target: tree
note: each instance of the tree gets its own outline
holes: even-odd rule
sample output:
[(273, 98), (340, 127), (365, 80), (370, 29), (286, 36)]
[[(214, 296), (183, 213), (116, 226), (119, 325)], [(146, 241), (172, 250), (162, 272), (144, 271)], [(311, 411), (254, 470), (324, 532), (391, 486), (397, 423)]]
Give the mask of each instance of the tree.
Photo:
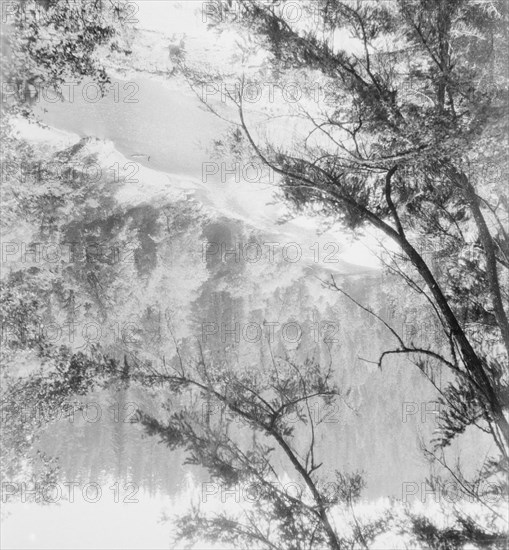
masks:
[[(508, 7), (501, 2), (474, 0), (397, 0), (390, 2), (316, 0), (302, 3), (304, 17), (288, 18), (288, 1), (246, 0), (242, 4), (218, 3), (216, 29), (229, 24), (251, 31), (239, 56), (247, 66), (253, 44), (267, 53), (259, 75), (282, 86), (294, 80), (317, 96), (267, 110), (288, 117), (284, 126), (246, 108), (253, 77), (242, 75), (228, 95), (238, 114), (228, 144), (236, 155), (248, 149), (280, 176), (278, 184), (282, 198), (298, 209), (359, 232), (371, 227), (387, 249), (386, 268), (404, 280), (420, 296), (445, 336), (445, 348), (398, 332), (380, 315), (330, 280), (330, 289), (340, 292), (382, 323), (398, 344), (374, 361), (382, 369), (395, 357), (409, 357), (433, 385), (435, 370), (447, 370), (454, 379), (441, 393), (444, 414), (434, 450), (426, 452), (452, 474), (465, 494), (476, 497), (479, 480), (501, 480), (507, 467), (507, 356), (509, 349), (507, 294), (502, 282), (509, 266), (507, 233), (508, 201), (486, 168), (506, 169), (505, 144), (499, 135), (507, 128), (505, 93), (508, 85), (501, 70), (507, 57), (504, 23)], [(99, 363), (114, 381), (130, 379), (150, 388), (166, 386), (182, 398), (178, 411), (170, 410), (167, 419), (140, 412), (139, 419), (151, 434), (160, 436), (171, 449), (187, 448), (190, 463), (205, 466), (226, 489), (240, 482), (253, 484), (261, 490), (243, 519), (222, 515), (213, 518), (198, 509), (178, 520), (178, 537), (188, 540), (199, 533), (211, 540), (276, 548), (368, 546), (390, 521), (388, 514), (371, 523), (360, 522), (354, 508), (364, 481), (358, 472), (317, 475), (322, 467), (316, 448), (318, 422), (310, 410), (345, 395), (333, 383), (330, 370), (312, 361), (299, 364), (285, 357), (260, 368), (258, 372), (223, 368), (199, 355), (197, 361), (184, 361), (178, 352), (176, 363), (158, 369), (131, 356), (126, 369), (103, 358), (97, 361), (81, 356), (22, 380), (26, 397), (42, 399), (49, 416), (74, 392), (89, 391)], [(110, 46), (116, 13), (114, 5), (47, 0), (20, 2), (12, 24), (8, 74), (17, 89), (11, 110), (27, 114), (27, 86), (59, 86), (69, 77), (92, 77), (104, 84), (107, 78), (95, 57), (97, 44)], [(483, 527), (476, 527), (472, 516), (456, 515), (456, 527), (442, 531), (411, 515), (407, 526), (421, 543), (453, 546), (465, 542), (499, 544), (500, 536), (493, 519), (496, 509)], [(447, 465), (442, 453), (452, 440), (469, 429), (479, 429), (492, 437), (499, 454), (488, 459), (473, 481)], [(35, 325), (26, 334), (26, 318), (36, 321), (39, 304), (8, 290), (6, 318), (20, 328), (12, 342), (17, 351), (35, 347), (45, 353)], [(280, 457), (292, 467), (304, 493), (297, 498), (273, 486), (285, 468), (278, 466)], [(234, 81), (238, 75), (211, 75), (184, 65), (179, 55), (180, 67), (195, 87), (211, 81)], [(349, 512), (350, 535), (338, 530), (333, 518), (339, 505)], [(489, 332), (504, 350), (496, 355), (480, 345), (477, 338)], [(422, 236), (438, 247), (431, 263), (418, 248)], [(249, 447), (239, 435), (235, 421), (244, 422), (255, 436)], [(51, 187), (48, 204), (65, 205), (66, 200)], [(224, 118), (232, 113), (215, 102), (206, 105)], [(74, 45), (76, 36), (84, 41), (84, 58)], [(337, 37), (350, 36), (344, 49), (336, 44)], [(36, 208), (49, 208), (30, 195)], [(21, 439), (12, 446), (27, 452)], [(17, 76), (26, 66), (28, 79)], [(16, 402), (15, 391), (7, 402)]]
[[(505, 2), (473, 0), (398, 0), (383, 3), (359, 0), (302, 2), (300, 17), (289, 16), (290, 3), (251, 0), (233, 5), (222, 3), (209, 13), (215, 20), (212, 24), (218, 31), (235, 26), (239, 32), (250, 31), (239, 56), (251, 72), (209, 75), (192, 66), (180, 66), (206, 107), (232, 123), (233, 153), (245, 146), (279, 176), (279, 195), (298, 211), (331, 219), (358, 233), (371, 228), (387, 252), (383, 262), (421, 296), (442, 329), (447, 344), (444, 348), (425, 341), (417, 345), (414, 338), (401, 335), (371, 308), (357, 304), (377, 317), (394, 336), (398, 347), (384, 352), (377, 362), (380, 368), (396, 355), (407, 356), (427, 377), (431, 371), (446, 370), (455, 378), (439, 396), (444, 412), (434, 451), (443, 451), (453, 438), (473, 427), (491, 435), (498, 451), (479, 473), (479, 479), (504, 480), (509, 442), (507, 365), (509, 348), (508, 295), (506, 285), (509, 270), (508, 201), (500, 179), (493, 178), (493, 168), (500, 174), (507, 168), (507, 146), (501, 136), (507, 132), (507, 78), (504, 68), (509, 55), (505, 27), (509, 10)], [(251, 92), (264, 79), (282, 88), (290, 82), (298, 82), (301, 91), (316, 91), (313, 80), (325, 91), (327, 101), (316, 103), (310, 95), (274, 106), (258, 101), (254, 110)], [(222, 83), (237, 116), (218, 102), (205, 99), (199, 88), (211, 83)], [(253, 44), (266, 53), (266, 61), (253, 76)], [(479, 344), (478, 336), (490, 335), (498, 344), (496, 353)], [(418, 249), (422, 237), (432, 243), (434, 263)], [(272, 115), (277, 112), (290, 130), (276, 132)], [(329, 287), (343, 293), (332, 279)]]
[[(310, 548), (355, 548), (358, 543), (365, 549), (387, 526), (390, 516), (385, 513), (372, 522), (361, 522), (356, 517), (354, 507), (364, 485), (362, 475), (358, 472), (317, 475), (322, 465), (317, 448), (317, 438), (323, 418), (312, 411), (328, 406), (336, 399), (344, 399), (344, 392), (335, 385), (331, 368), (324, 369), (311, 360), (299, 365), (288, 359), (274, 358), (272, 364), (249, 372), (208, 361), (201, 354), (197, 360), (183, 360), (179, 352), (179, 360), (158, 367), (135, 360), (130, 380), (150, 388), (171, 388), (173, 394), (182, 397), (179, 408), (169, 406), (165, 414), (155, 416), (139, 410), (138, 419), (150, 435), (156, 436), (172, 450), (185, 449), (187, 453), (186, 464), (198, 465), (207, 469), (213, 481), (224, 491), (241, 488), (252, 505), (245, 508), (242, 515), (221, 513), (211, 516), (197, 507), (176, 519), (176, 542), (195, 542), (199, 537), (214, 543), (225, 543), (252, 548), (297, 549)], [(341, 506), (350, 517), (349, 528), (340, 533), (333, 517), (333, 510)], [(284, 476), (292, 471), (299, 494), (285, 489)], [(246, 443), (242, 435), (247, 428), (254, 434), (252, 442)]]
[[(58, 457), (50, 457), (36, 448), (42, 427), (47, 423), (64, 416), (72, 415), (83, 405), (77, 400), (105, 382), (112, 384), (112, 374), (119, 371), (114, 361), (106, 357), (96, 349), (89, 350), (89, 354), (75, 353), (65, 346), (55, 346), (40, 329), (42, 322), (41, 312), (44, 306), (44, 293), (38, 293), (37, 283), (16, 280), (13, 276), (8, 281), (0, 283), (2, 342), (0, 358), (1, 394), (1, 432), (3, 444), (0, 456), (2, 480), (11, 483), (19, 479), (54, 481), (58, 470)], [(20, 372), (29, 363), (39, 365), (27, 372)]]
[[(335, 83), (334, 102), (327, 111), (317, 114), (301, 109), (299, 114), (313, 129), (286, 149), (267, 140), (259, 144), (260, 128), (250, 129), (243, 91), (249, 82), (243, 77), (237, 92), (229, 95), (239, 110), (239, 124), (256, 154), (281, 176), (281, 192), (300, 209), (318, 209), (320, 215), (333, 215), (353, 230), (370, 225), (397, 244), (401, 255), (419, 274), (418, 286), (424, 284), (451, 343), (451, 359), (435, 358), (473, 385), (489, 406), (486, 418), (509, 442), (509, 425), (504, 417), (500, 388), (494, 389), (486, 359), (475, 351), (461, 318), (460, 292), (471, 290), (450, 273), (434, 274), (415, 246), (416, 236), (443, 237), (456, 264), (468, 245), (476, 244), (480, 257), (475, 263), (473, 277), (487, 284), (488, 292), (477, 305), (496, 328), (505, 347), (509, 351), (509, 327), (500, 277), (507, 268), (504, 193), (483, 181), (482, 166), (472, 166), (472, 150), (481, 146), (487, 164), (502, 161), (504, 147), (496, 145), (493, 133), (501, 129), (500, 118), (505, 112), (503, 89), (508, 83), (497, 73), (506, 49), (503, 39), (503, 22), (506, 6), (495, 2), (393, 2), (375, 6), (370, 2), (318, 2), (321, 27), (331, 32), (346, 28), (363, 48), (362, 54), (335, 49), (327, 41), (325, 32), (294, 29), (280, 14), (282, 7), (254, 1), (244, 3), (236, 20), (256, 30), (261, 43), (271, 52), (271, 63), (279, 73), (290, 70), (317, 71)], [(420, 91), (431, 99), (431, 104), (417, 105), (399, 90), (406, 76), (412, 78)], [(471, 89), (471, 82), (482, 79), (489, 63), (495, 67), (496, 89)], [(470, 54), (477, 42), (486, 48), (487, 60)], [(500, 194), (499, 205), (493, 205), (482, 193)], [(414, 58), (403, 65), (394, 59), (402, 52)], [(319, 131), (321, 139), (310, 143), (311, 134)], [(402, 345), (399, 351), (416, 354)], [(383, 40), (399, 47), (384, 47)]]
[(4, 6), (5, 33), (2, 37), (2, 58), (1, 69), (4, 81), (2, 109), (31, 116), (31, 107), (43, 89), (51, 89), (62, 97), (64, 86), (73, 82), (78, 83), (87, 78), (94, 80), (103, 90), (109, 79), (99, 59), (98, 52), (102, 46), (118, 50), (118, 38), (129, 22), (129, 9), (126, 2), (105, 2), (101, 0), (84, 1), (60, 0), (19, 0)]
[[(59, 234), (70, 204), (69, 195), (85, 210), (87, 197), (101, 191), (101, 187), (92, 189), (83, 172), (77, 174), (72, 162), (86, 143), (82, 142), (70, 150), (60, 152), (48, 162), (47, 151), (41, 151), (17, 137), (12, 125), (19, 116), (33, 117), (32, 108), (42, 90), (51, 89), (61, 96), (64, 85), (77, 83), (86, 78), (92, 79), (103, 89), (109, 80), (97, 54), (101, 48), (116, 48), (129, 20), (125, 2), (57, 0), (19, 0), (2, 4), (3, 32), (1, 39), (2, 55), (0, 67), (2, 74), (2, 92), (0, 134), (2, 145), (2, 221), (3, 242), (13, 228), (28, 226), (28, 234), (23, 235), (29, 245), (28, 256), (33, 257), (32, 246), (38, 247), (38, 238), (44, 240)], [(12, 480), (17, 476), (33, 474), (42, 459), (45, 479), (55, 479), (55, 458), (35, 453), (37, 440), (42, 426), (62, 413), (73, 413), (71, 400), (90, 391), (96, 378), (105, 373), (110, 362), (94, 349), (88, 349), (88, 354), (75, 353), (65, 346), (57, 347), (45, 333), (43, 324), (52, 305), (52, 291), (65, 290), (67, 284), (72, 287), (77, 282), (66, 280), (65, 268), (46, 265), (43, 270), (40, 260), (31, 265), (23, 259), (15, 268), (3, 271), (0, 285), (1, 305), (0, 313), (2, 348), (0, 355), (2, 386), (2, 473)], [(85, 262), (92, 272), (98, 262), (87, 258)], [(14, 233), (17, 239), (6, 246), (19, 247), (19, 233)]]

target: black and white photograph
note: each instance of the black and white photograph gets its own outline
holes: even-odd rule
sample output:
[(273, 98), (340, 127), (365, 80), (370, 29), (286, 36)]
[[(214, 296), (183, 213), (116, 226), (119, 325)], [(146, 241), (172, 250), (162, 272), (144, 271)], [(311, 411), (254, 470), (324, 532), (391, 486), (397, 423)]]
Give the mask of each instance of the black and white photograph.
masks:
[(18, 550), (508, 550), (509, 537), (509, 0), (1, 0), (0, 123), (0, 549)]

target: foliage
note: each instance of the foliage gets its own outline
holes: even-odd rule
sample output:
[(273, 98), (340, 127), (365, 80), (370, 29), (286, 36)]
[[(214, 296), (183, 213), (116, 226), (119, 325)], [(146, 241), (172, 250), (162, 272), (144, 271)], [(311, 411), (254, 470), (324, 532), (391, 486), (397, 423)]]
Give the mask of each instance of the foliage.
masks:
[[(236, 161), (245, 156), (247, 147), (279, 175), (280, 196), (299, 212), (334, 220), (355, 233), (373, 227), (385, 245), (391, 240), (394, 246), (384, 259), (387, 269), (403, 279), (422, 300), (421, 320), (427, 315), (442, 329), (445, 345), (401, 335), (371, 307), (363, 306), (333, 281), (329, 285), (381, 322), (396, 340), (397, 348), (385, 351), (374, 364), (383, 369), (395, 355), (406, 356), (435, 387), (434, 372), (445, 370), (453, 379), (444, 389), (437, 387), (442, 414), (432, 451), (424, 451), (458, 482), (464, 495), (477, 495), (480, 481), (502, 481), (507, 468), (507, 360), (509, 349), (506, 288), (509, 242), (506, 227), (509, 214), (507, 196), (487, 168), (506, 169), (507, 83), (504, 71), (508, 48), (504, 26), (508, 7), (502, 1), (452, 0), (397, 0), (390, 2), (316, 0), (302, 3), (308, 16), (294, 23), (284, 18), (285, 1), (245, 0), (233, 10), (231, 2), (223, 3), (214, 28), (247, 29), (251, 35), (237, 56), (247, 65), (255, 44), (268, 54), (259, 74), (283, 85), (295, 78), (303, 88), (316, 81), (326, 93), (326, 101), (307, 99), (291, 109), (282, 105), (281, 115), (289, 117), (283, 132), (274, 132), (247, 108), (244, 93), (249, 82), (243, 74), (230, 98), (239, 115), (230, 135), (216, 141), (219, 154), (229, 151)], [(310, 411), (315, 404), (327, 405), (347, 394), (334, 383), (331, 371), (315, 360), (299, 362), (289, 358), (253, 369), (238, 370), (200, 354), (196, 360), (183, 359), (178, 340), (171, 332), (178, 351), (171, 364), (140, 361), (136, 351), (123, 365), (91, 346), (85, 354), (53, 346), (41, 331), (41, 323), (50, 310), (67, 309), (53, 297), (79, 290), (84, 310), (104, 313), (110, 296), (100, 281), (115, 280), (116, 271), (109, 263), (88, 258), (66, 269), (32, 267), (15, 271), (2, 283), (2, 327), (9, 327), (8, 346), (2, 350), (6, 451), (3, 460), (9, 474), (21, 471), (45, 422), (72, 406), (74, 396), (85, 395), (98, 385), (135, 382), (152, 391), (167, 388), (179, 399), (159, 415), (140, 410), (138, 420), (150, 435), (157, 436), (172, 450), (185, 449), (188, 464), (204, 467), (224, 490), (252, 484), (260, 490), (240, 517), (223, 514), (212, 515), (198, 507), (177, 520), (177, 539), (191, 542), (198, 534), (214, 543), (270, 548), (368, 548), (393, 520), (389, 512), (369, 522), (359, 520), (355, 511), (365, 482), (360, 472), (325, 474), (316, 443), (320, 423)], [(93, 78), (103, 87), (109, 81), (98, 55), (98, 48), (119, 49), (113, 37), (123, 28), (123, 4), (58, 0), (19, 0), (4, 42), (7, 53), (1, 72), (17, 91), (7, 105), (9, 113), (27, 115), (41, 87), (57, 88), (72, 79)], [(85, 148), (86, 141), (52, 157), (56, 164), (42, 167), (33, 162), (34, 149), (13, 137), (8, 120), (1, 129), (8, 146), (5, 160), (25, 166), (24, 181), (15, 173), (6, 176), (5, 226), (11, 228), (21, 221), (35, 225), (40, 236), (53, 236), (83, 223), (88, 237), (113, 236), (108, 219), (102, 226), (92, 215), (95, 200), (109, 200), (100, 185), (84, 183), (69, 162)], [(479, 501), (493, 515), (481, 525), (456, 509), (453, 527), (439, 528), (422, 515), (410, 515), (408, 529), (420, 545), (457, 549), (467, 543), (500, 547), (502, 537), (487, 498)], [(147, 295), (163, 294), (172, 281), (162, 270), (177, 254), (168, 245), (180, 230), (173, 212), (167, 213), (167, 236), (149, 208), (130, 211), (135, 234), (141, 225), (150, 233), (130, 274), (148, 276), (152, 265), (158, 266)], [(452, 442), (470, 430), (477, 430), (493, 438), (494, 450), (472, 480), (448, 465), (443, 455)], [(184, 44), (173, 48), (174, 61), (195, 86), (223, 77), (184, 67)], [(289, 471), (303, 489), (297, 497), (277, 487)], [(40, 414), (28, 421), (18, 411), (19, 402), (30, 402)], [(183, 267), (180, 277), (191, 280), (189, 294), (203, 281), (197, 267), (191, 277)], [(130, 296), (129, 308), (151, 309), (147, 296)], [(434, 245), (432, 261), (423, 254), (417, 243), (424, 237)], [(499, 345), (497, 354), (478, 343), (488, 333)], [(339, 511), (347, 515), (350, 535), (335, 525)], [(52, 457), (41, 457), (51, 478), (55, 471)], [(78, 206), (72, 225), (63, 221), (67, 213)], [(112, 284), (118, 302), (127, 295)], [(163, 246), (159, 257), (155, 252), (157, 238)]]
[[(290, 361), (275, 361), (264, 369), (261, 365), (256, 373), (232, 367), (226, 370), (201, 358), (195, 361), (178, 361), (161, 369), (137, 362), (131, 372), (131, 379), (145, 387), (169, 387), (174, 395), (187, 395), (180, 408), (168, 403), (166, 419), (139, 410), (139, 420), (150, 435), (156, 436), (172, 450), (184, 447), (187, 453), (186, 463), (207, 468), (212, 481), (224, 491), (241, 488), (249, 493), (248, 504), (242, 507), (241, 517), (237, 514), (220, 513), (212, 517), (198, 506), (176, 520), (176, 542), (191, 542), (198, 536), (213, 543), (233, 543), (240, 546), (271, 548), (305, 548), (309, 547), (352, 548), (361, 541), (363, 547), (385, 529), (388, 518), (369, 523), (360, 523), (355, 516), (353, 505), (359, 498), (364, 482), (360, 473), (344, 474), (338, 471), (334, 480), (317, 474), (321, 466), (316, 443), (321, 422), (311, 411), (314, 405), (326, 405), (344, 395), (332, 380), (332, 372), (311, 361), (301, 365)], [(333, 511), (342, 506), (352, 519), (352, 539), (340, 534), (334, 526)], [(297, 495), (282, 489), (284, 477), (291, 472), (299, 490)], [(247, 426), (254, 438), (249, 442), (242, 436)]]
[(2, 38), (2, 47), (4, 54), (1, 67), (4, 83), (8, 83), (8, 101), (2, 101), (2, 108), (8, 107), (10, 112), (18, 112), (27, 116), (31, 114), (30, 107), (37, 99), (42, 89), (51, 89), (62, 97), (65, 84), (81, 82), (85, 78), (90, 78), (103, 88), (110, 80), (97, 55), (98, 48), (102, 46), (111, 46), (115, 44), (114, 38), (128, 20), (126, 2), (105, 2), (101, 0), (84, 1), (52, 0), (19, 0), (5, 5), (6, 31)]
[[(315, 101), (308, 95), (290, 107), (281, 100), (278, 106), (292, 131), (281, 135), (270, 130), (271, 117), (265, 119), (253, 113), (246, 95), (254, 75), (239, 74), (236, 91), (228, 95), (239, 116), (232, 121), (232, 137), (242, 131), (253, 152), (279, 176), (280, 196), (298, 211), (333, 219), (356, 233), (368, 228), (375, 231), (387, 252), (382, 261), (420, 297), (423, 308), (419, 322), (434, 321), (440, 327), (445, 345), (401, 335), (373, 309), (354, 302), (381, 321), (397, 341), (397, 348), (385, 351), (376, 363), (380, 368), (398, 353), (409, 358), (437, 389), (443, 413), (435, 442), (439, 455), (454, 439), (472, 429), (491, 435), (497, 451), (479, 477), (499, 475), (506, 469), (509, 426), (507, 419), (507, 371), (509, 351), (507, 225), (509, 209), (501, 178), (490, 175), (490, 167), (502, 174), (507, 164), (507, 73), (508, 46), (504, 33), (509, 7), (503, 2), (425, 0), (304, 2), (300, 18), (289, 19), (287, 1), (271, 3), (249, 0), (238, 6), (223, 5), (213, 25), (219, 32), (234, 26), (267, 53), (267, 64), (259, 68), (259, 78), (270, 76), (282, 88), (293, 78), (304, 92), (313, 80), (327, 92), (325, 101)], [(436, 386), (432, 373), (445, 370), (454, 378), (444, 390)], [(204, 81), (199, 69), (187, 68), (185, 73), (195, 86)], [(461, 523), (462, 536), (477, 544), (478, 536)], [(424, 255), (419, 245), (423, 238), (432, 244), (431, 254)], [(489, 349), (479, 343), (479, 335), (496, 343)], [(274, 113), (278, 108), (261, 103), (255, 107)], [(242, 52), (247, 65), (253, 52), (246, 46)], [(231, 140), (234, 155), (238, 153), (238, 139)], [(330, 288), (342, 292), (333, 279)], [(209, 108), (223, 116), (212, 102)], [(223, 78), (229, 83), (233, 78), (230, 73)]]

